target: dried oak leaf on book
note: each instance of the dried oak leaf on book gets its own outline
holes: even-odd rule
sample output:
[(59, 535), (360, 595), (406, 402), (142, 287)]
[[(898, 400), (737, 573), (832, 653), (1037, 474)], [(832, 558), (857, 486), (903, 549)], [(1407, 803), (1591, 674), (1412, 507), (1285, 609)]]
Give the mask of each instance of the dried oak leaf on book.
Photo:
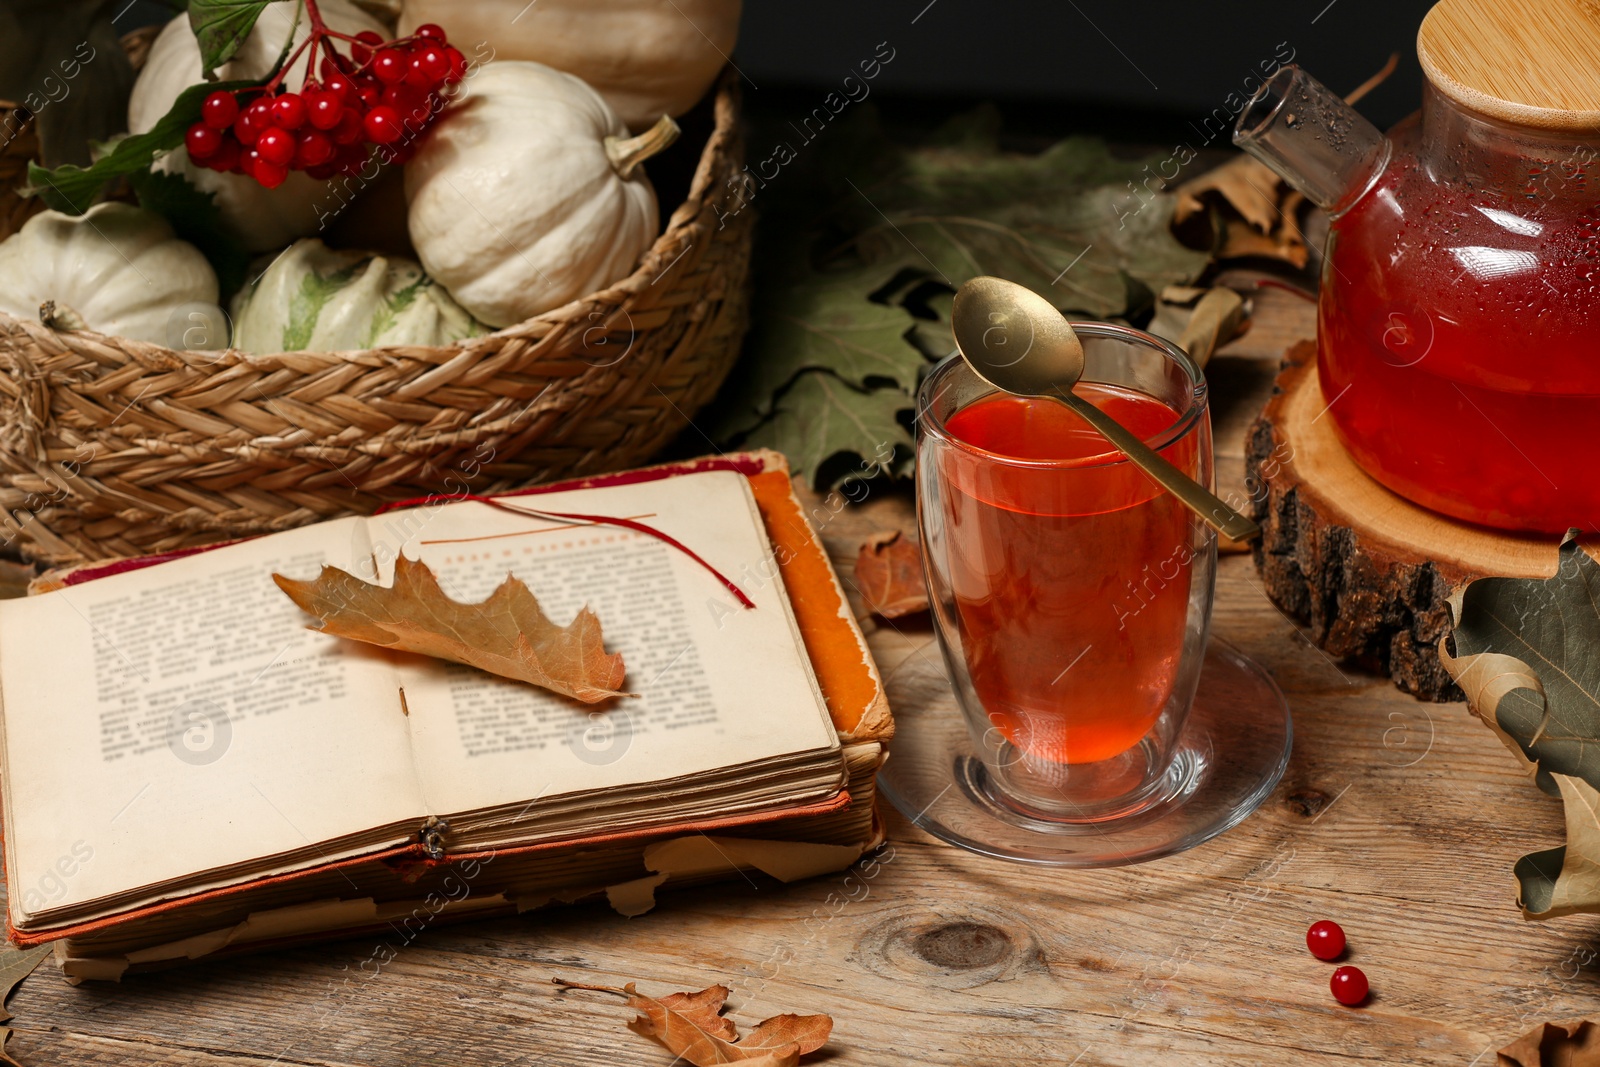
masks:
[(451, 599), (442, 590), (436, 576), (423, 562), (397, 558), (393, 585), (387, 588), (369, 583), (338, 568), (325, 565), (315, 582), (299, 581), (274, 573), (273, 580), (300, 608), (320, 620), (312, 629), (340, 637), (466, 664), (497, 675), (527, 682), (589, 704), (620, 696), (625, 673), (622, 654), (605, 652), (600, 621), (586, 606), (567, 627), (560, 627), (548, 618), (527, 586), (510, 574), (485, 602), (468, 606)]
[(1456, 626), (1440, 645), (1441, 662), (1466, 695), (1470, 710), (1497, 734), (1545, 792), (1563, 799), (1567, 837), (1565, 846), (1527, 854), (1515, 864), (1521, 906), (1527, 918), (1548, 918), (1572, 913), (1600, 911), (1600, 565), (1581, 548), (1572, 531), (1559, 548), (1557, 573), (1549, 579), (1487, 578), (1471, 582), (1450, 599)]
[(740, 1039), (734, 1022), (722, 1015), (730, 989), (719, 984), (694, 993), (680, 992), (657, 998), (640, 994), (632, 982), (621, 988), (572, 982), (554, 977), (553, 983), (562, 987), (604, 992), (626, 997), (628, 1005), (641, 1013), (627, 1024), (636, 1033), (656, 1040), (681, 1060), (698, 1067), (735, 1063), (750, 1067), (794, 1067), (800, 1056), (822, 1048), (831, 1033), (833, 1022), (830, 1016), (784, 1014), (766, 1019)]

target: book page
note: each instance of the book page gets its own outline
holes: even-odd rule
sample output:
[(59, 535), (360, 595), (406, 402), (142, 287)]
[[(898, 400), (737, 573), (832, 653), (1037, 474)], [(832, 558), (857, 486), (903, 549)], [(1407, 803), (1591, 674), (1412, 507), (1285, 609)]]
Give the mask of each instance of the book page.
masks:
[[(406, 555), (429, 564), (449, 597), (465, 603), (482, 602), (510, 573), (525, 581), (553, 622), (565, 626), (586, 603), (598, 614), (608, 650), (625, 655), (627, 689), (639, 696), (592, 707), (519, 682), (499, 679), (465, 667), (408, 660), (404, 679), (419, 773), (433, 812), (443, 815), (586, 790), (658, 781), (838, 744), (794, 623), (748, 483), (739, 473), (722, 471), (612, 487), (510, 498), (509, 502), (539, 509), (632, 518), (678, 538), (739, 586), (758, 606), (746, 610), (716, 578), (686, 555), (653, 536), (613, 526), (564, 524), (511, 514), (474, 501), (396, 513), (372, 520), (374, 544), (399, 543)], [(393, 553), (379, 563), (392, 574)]]
[(283, 533), (0, 605), (0, 697), (3, 701), (8, 866), (13, 914), (50, 910), (285, 852), (311, 849), (316, 863), (321, 842), (426, 814), (417, 790), (392, 662), (385, 653), (308, 631), (308, 620), (270, 579), (273, 571), (313, 579), (324, 562), (349, 568), (353, 557), (370, 559), (363, 520), (349, 519)]

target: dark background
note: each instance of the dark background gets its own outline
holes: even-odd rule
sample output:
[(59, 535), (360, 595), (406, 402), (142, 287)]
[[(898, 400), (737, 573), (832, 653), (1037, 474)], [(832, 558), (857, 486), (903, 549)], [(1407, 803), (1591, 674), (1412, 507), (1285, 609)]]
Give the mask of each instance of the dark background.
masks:
[(1033, 0), (809, 0), (805, 3), (747, 0), (735, 61), (755, 87), (833, 86), (881, 41), (888, 41), (897, 54), (875, 84), (885, 95), (947, 98), (953, 103), (987, 98), (1006, 104), (1048, 105), (1061, 131), (1094, 130), (1158, 142), (1178, 136), (1187, 123), (1214, 109), (1284, 41), (1296, 51), (1295, 62), (1343, 94), (1377, 71), (1394, 51), (1402, 56), (1398, 72), (1360, 105), (1369, 117), (1385, 128), (1419, 106), (1421, 73), (1414, 55), (1417, 28), (1433, 0)]
[[(983, 99), (1000, 103), (1009, 121), (1039, 133), (1093, 132), (1156, 144), (1183, 139), (1189, 123), (1211, 112), (1286, 41), (1297, 62), (1339, 92), (1348, 92), (1381, 67), (1392, 51), (1402, 56), (1398, 72), (1360, 106), (1369, 117), (1385, 128), (1417, 107), (1421, 75), (1414, 55), (1416, 30), (1432, 0), (976, 0), (746, 0), (740, 41), (733, 58), (745, 75), (752, 105), (784, 107), (827, 92), (886, 40), (896, 55), (873, 85), (874, 94), (945, 111)], [(138, 0), (118, 23), (122, 30), (170, 17), (170, 10), (151, 0)]]

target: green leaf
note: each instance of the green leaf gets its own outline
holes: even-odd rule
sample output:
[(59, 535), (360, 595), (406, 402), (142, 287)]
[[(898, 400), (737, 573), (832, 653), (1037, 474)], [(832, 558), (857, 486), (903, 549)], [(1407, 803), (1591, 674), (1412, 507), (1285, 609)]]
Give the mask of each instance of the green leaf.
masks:
[(1496, 723), (1537, 767), (1541, 787), (1555, 795), (1554, 773), (1576, 777), (1600, 790), (1600, 565), (1586, 554), (1573, 537), (1559, 547), (1557, 574), (1549, 579), (1486, 578), (1470, 583), (1460, 598), (1459, 617), (1453, 632), (1456, 659), (1485, 654), (1505, 655), (1523, 663), (1544, 692), (1523, 684), (1502, 695), (1491, 712)]
[(1565, 859), (1566, 846), (1527, 854), (1518, 860), (1514, 866), (1514, 874), (1518, 882), (1520, 904), (1528, 913), (1539, 914), (1549, 912), (1554, 904), (1556, 888)]
[(883, 473), (903, 474), (915, 443), (897, 416), (914, 409), (914, 396), (894, 385), (867, 390), (856, 389), (828, 371), (814, 370), (801, 374), (778, 400), (773, 416), (750, 432), (741, 443), (742, 447), (768, 447), (784, 453), (796, 469), (810, 472), (814, 487), (827, 489), (852, 479), (869, 480)]
[(1542, 789), (1563, 799), (1567, 829), (1566, 848), (1528, 854), (1515, 866), (1525, 913), (1540, 918), (1580, 911), (1600, 911), (1600, 566), (1580, 546), (1573, 530), (1559, 548), (1557, 573), (1549, 579), (1489, 578), (1473, 581), (1451, 601), (1457, 619), (1451, 637), (1455, 650), (1441, 649), (1441, 661), (1465, 693), (1471, 708), (1519, 756)]
[(204, 78), (215, 79), (216, 69), (230, 60), (249, 36), (263, 10), (275, 0), (189, 0), (188, 17), (200, 48)]
[(745, 347), (747, 357), (738, 364), (721, 396), (713, 433), (724, 440), (745, 432), (773, 413), (775, 397), (806, 370), (825, 369), (862, 391), (875, 383), (914, 386), (920, 369), (927, 364), (922, 354), (905, 340), (916, 321), (904, 308), (871, 302), (865, 296), (895, 273), (892, 269), (859, 268), (835, 272), (804, 272), (771, 286), (753, 318), (755, 324)]
[(756, 252), (756, 310), (743, 358), (708, 415), (719, 440), (792, 444), (791, 466), (826, 482), (836, 458), (869, 455), (889, 436), (893, 412), (910, 409), (921, 371), (953, 350), (948, 321), (949, 297), (962, 282), (981, 273), (1005, 277), (1050, 295), (1056, 306), (1094, 318), (1124, 317), (1153, 303), (1154, 293), (1172, 283), (1193, 281), (1207, 266), (1208, 255), (1185, 248), (1168, 232), (1172, 198), (1147, 188), (1147, 163), (1116, 158), (1098, 139), (1072, 137), (1035, 156), (1001, 151), (998, 112), (987, 106), (955, 116), (916, 146), (897, 145), (882, 134), (870, 105), (858, 108), (795, 149), (796, 130), (783, 121), (753, 135), (756, 181), (750, 197), (762, 213)]
[(222, 90), (231, 91), (264, 84), (256, 81), (237, 81), (227, 83), (194, 85), (184, 90), (167, 113), (147, 133), (123, 137), (110, 152), (87, 167), (65, 164), (51, 170), (29, 163), (29, 190), (40, 196), (50, 208), (80, 216), (93, 204), (109, 181), (149, 170), (156, 157), (182, 145), (187, 128), (200, 119), (202, 101), (210, 92)]
[(1034, 157), (939, 148), (910, 153), (897, 176), (859, 188), (855, 215), (864, 226), (858, 238), (861, 257), (870, 262), (913, 254), (951, 288), (984, 273), (1007, 278), (1048, 296), (1058, 306), (1101, 318), (1124, 315), (1167, 285), (1194, 280), (1210, 260), (1207, 254), (1184, 247), (1169, 232), (1173, 201), (1142, 186), (1142, 164), (1115, 160), (1100, 141), (1073, 137)]
[(216, 271), (220, 294), (219, 303), (226, 308), (229, 298), (243, 285), (251, 258), (223, 220), (212, 193), (201, 191), (183, 175), (177, 173), (145, 171), (130, 176), (132, 184), (141, 206), (164, 217), (178, 236), (192, 244), (203, 253)]

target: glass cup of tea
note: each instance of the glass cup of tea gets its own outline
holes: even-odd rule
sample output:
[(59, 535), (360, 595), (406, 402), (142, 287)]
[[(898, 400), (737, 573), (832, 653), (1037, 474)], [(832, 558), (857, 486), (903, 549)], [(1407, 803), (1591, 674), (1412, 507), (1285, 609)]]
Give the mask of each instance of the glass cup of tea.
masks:
[[(917, 508), (935, 634), (943, 663), (900, 668), (889, 681), (898, 724), (894, 755), (885, 769), (884, 790), (913, 819), (939, 836), (981, 851), (1039, 862), (1094, 865), (1130, 862), (1189, 846), (1243, 818), (1276, 783), (1288, 755), (1289, 725), (1281, 695), (1261, 670), (1225, 645), (1207, 654), (1217, 552), (1215, 534), (1062, 402), (1007, 394), (986, 383), (956, 354), (935, 367), (921, 386), (917, 416)], [(1193, 361), (1173, 344), (1128, 327), (1074, 322), (1087, 362), (1076, 394), (1100, 407), (1202, 485), (1211, 485), (1213, 456), (1206, 381)], [(1212, 705), (1236, 699), (1266, 712), (1269, 736), (1245, 745), (1243, 779), (1195, 810), (1188, 804), (1236, 753), (1220, 753), (1215, 721), (1188, 729), (1206, 670), (1219, 677)], [(1092, 843), (1049, 840), (1091, 834)]]

